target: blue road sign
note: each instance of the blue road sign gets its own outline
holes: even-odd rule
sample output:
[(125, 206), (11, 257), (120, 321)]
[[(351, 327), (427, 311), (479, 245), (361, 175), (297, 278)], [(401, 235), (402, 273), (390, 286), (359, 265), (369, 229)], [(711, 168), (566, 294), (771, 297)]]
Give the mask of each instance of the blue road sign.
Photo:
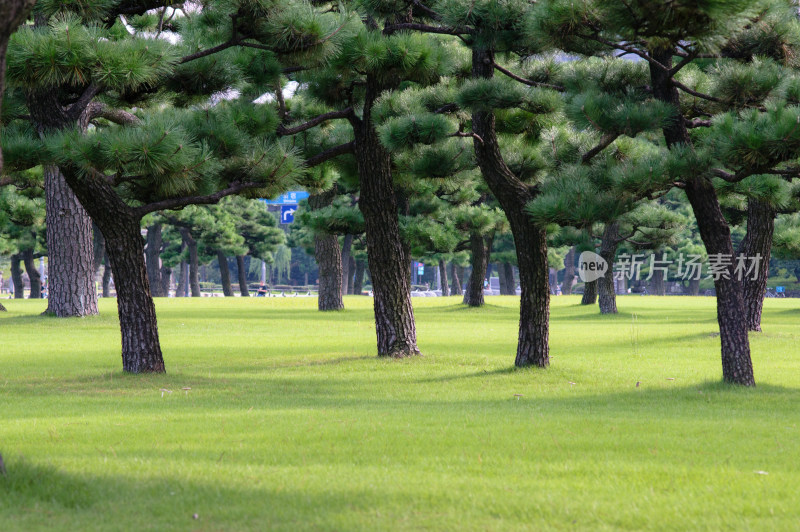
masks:
[(262, 199), (262, 201), (269, 205), (297, 205), (300, 201), (309, 197), (309, 193), (305, 191), (289, 191), (274, 199)]
[(783, 286), (776, 286), (776, 293), (785, 293), (785, 287)]
[(281, 213), (280, 224), (291, 224), (294, 220), (294, 214), (297, 208), (297, 204), (293, 205), (281, 205)]

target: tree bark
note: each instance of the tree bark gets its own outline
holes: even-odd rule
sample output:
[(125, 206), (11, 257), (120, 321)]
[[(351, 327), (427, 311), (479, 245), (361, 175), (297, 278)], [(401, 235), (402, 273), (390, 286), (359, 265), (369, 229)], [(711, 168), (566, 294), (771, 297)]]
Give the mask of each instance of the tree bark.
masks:
[(565, 258), (565, 269), (564, 278), (562, 284), (562, 295), (571, 295), (572, 291), (572, 286), (575, 279), (575, 261), (576, 249), (573, 245)]
[(24, 266), (29, 278), (30, 286), (29, 299), (41, 299), (42, 291), (41, 277), (34, 264), (33, 249), (29, 249), (22, 252)]
[[(664, 272), (660, 269), (656, 269), (652, 274), (652, 292), (654, 295), (665, 296), (666, 294), (666, 285), (664, 277)], [(665, 252), (661, 251), (660, 253), (656, 252), (655, 254), (660, 256), (660, 260), (664, 260), (666, 256)]]
[(227, 258), (223, 252), (219, 251), (218, 250), (217, 255), (220, 270), (223, 293), (225, 297), (233, 297), (233, 290), (231, 284), (230, 270), (229, 269)]
[(601, 243), (600, 256), (607, 262), (608, 267), (603, 276), (597, 280), (598, 296), (599, 307), (601, 314), (618, 314), (614, 282), (614, 273), (613, 269), (614, 261), (618, 245), (620, 241), (619, 224), (616, 222), (606, 224)]
[(698, 279), (691, 279), (688, 287), (689, 295), (694, 296), (699, 296), (700, 280)]
[(359, 204), (365, 223), (369, 268), (372, 280), (374, 309), (378, 352), (378, 356), (404, 357), (418, 354), (414, 313), (411, 301), (408, 269), (409, 257), (400, 233), (398, 203), (391, 171), (391, 156), (382, 145), (372, 122), (371, 112), (375, 99), (380, 95), (382, 87), (371, 74), (367, 79), (363, 118), (352, 120), (355, 139), (354, 148), (360, 182), (361, 194)]
[(349, 274), (348, 275), (348, 280), (347, 295), (354, 295), (354, 280), (356, 268), (357, 267), (355, 259), (351, 253), (348, 262), (349, 263), (348, 270)]
[(165, 368), (159, 340), (155, 308), (149, 286), (144, 255), (144, 241), (141, 236), (140, 218), (134, 216), (130, 207), (124, 203), (104, 179), (92, 176), (80, 176), (76, 170), (64, 171), (64, 176), (81, 203), (87, 210), (105, 237), (108, 262), (114, 272), (121, 337), (123, 370), (131, 373), (164, 372)]
[(172, 268), (162, 265), (160, 277), (161, 281), (161, 292), (163, 295), (163, 297), (169, 297), (171, 285), (172, 272)]
[(191, 297), (201, 297), (201, 292), (199, 283), (198, 246), (197, 241), (193, 238), (188, 229), (184, 228), (180, 228), (180, 232), (189, 252), (189, 284), (191, 293)]
[(363, 295), (363, 284), (366, 267), (366, 261), (363, 259), (358, 259), (356, 262), (355, 274), (353, 288), (353, 295)]
[(22, 261), (22, 254), (19, 253), (11, 256), (10, 266), (11, 270), (12, 281), (14, 288), (14, 299), (24, 299), (24, 283), (22, 277), (21, 263)]
[(448, 278), (447, 275), (447, 265), (443, 260), (439, 260), (438, 264), (439, 270), (441, 291), (444, 298), (450, 295)]
[(597, 281), (592, 281), (584, 283), (584, 291), (581, 302), (581, 305), (593, 305), (597, 300)]
[[(725, 274), (714, 281), (717, 297), (717, 316), (720, 332), (723, 379), (727, 382), (751, 386), (755, 385), (748, 336), (748, 331), (742, 282), (736, 281), (732, 265)], [(722, 212), (713, 184), (701, 175), (687, 181), (684, 189), (694, 212), (701, 238), (709, 255), (734, 258), (734, 254), (729, 226)], [(680, 106), (679, 94), (668, 73), (655, 65), (650, 63), (650, 79), (655, 98), (671, 105), (679, 112)], [(680, 145), (692, 146), (692, 142), (683, 120), (673, 120), (662, 129), (668, 149)], [(669, 48), (651, 50), (652, 57), (668, 69), (672, 66), (673, 50)]]
[[(476, 136), (473, 141), (476, 158), (484, 179), (501, 206), (509, 222), (515, 245), (521, 286), (519, 336), (515, 364), (519, 366), (535, 365), (546, 368), (549, 364), (549, 291), (546, 234), (545, 228), (532, 222), (525, 209), (526, 205), (534, 196), (533, 190), (514, 175), (504, 162), (497, 139), (494, 113), (478, 109), (472, 113), (472, 127)], [(493, 78), (495, 61), (493, 52), (476, 46), (472, 50), (472, 78)]]
[[(334, 234), (318, 234), (314, 236), (315, 246), (315, 258), (319, 268), (318, 311), (334, 311), (343, 309), (343, 285), (346, 279), (343, 273), (343, 252), (340, 248), (338, 237)], [(335, 187), (320, 194), (314, 194), (309, 197), (309, 207), (313, 210), (321, 209), (331, 204), (336, 194)]]
[(245, 257), (241, 255), (237, 255), (236, 259), (237, 263), (237, 272), (240, 294), (243, 297), (250, 297), (247, 281), (244, 258)]
[[(176, 294), (176, 297), (186, 297), (188, 292), (188, 284), (189, 280), (188, 265), (185, 260), (182, 260), (179, 267), (179, 273), (178, 286)], [(181, 245), (185, 250), (186, 246), (185, 242)]]
[(761, 319), (764, 297), (765, 297), (773, 237), (776, 212), (775, 208), (761, 200), (748, 198), (747, 231), (745, 237), (740, 245), (739, 254), (748, 259), (756, 257), (760, 257), (755, 275), (746, 275), (746, 271), (742, 273), (741, 280), (743, 287), (747, 326), (750, 331), (761, 331)]
[(460, 267), (453, 263), (451, 265), (451, 274), (452, 278), (451, 295), (462, 295), (463, 289), (461, 283), (461, 277), (463, 274), (463, 268)]
[(164, 297), (167, 295), (163, 290), (163, 285), (161, 277), (161, 272), (160, 256), (163, 245), (162, 236), (162, 224), (154, 224), (147, 228), (147, 235), (145, 251), (146, 255), (147, 274), (153, 297)]
[(353, 235), (348, 234), (344, 236), (341, 249), (342, 286), (342, 294), (345, 295), (352, 293), (352, 279), (354, 272), (351, 268), (351, 251), (353, 239)]
[(484, 305), (484, 282), (486, 275), (492, 238), (488, 237), (485, 239), (482, 235), (475, 233), (470, 233), (471, 265), (472, 269), (467, 287), (463, 299), (463, 303), (472, 307), (479, 307)]
[(46, 237), (48, 249), (48, 278), (49, 284), (48, 305), (45, 313), (61, 317), (85, 316), (98, 314), (97, 297), (94, 280), (94, 257), (92, 227), (91, 219), (68, 186), (59, 168), (52, 166), (44, 166), (44, 177), (46, 208)]
[(106, 251), (104, 268), (102, 280), (102, 297), (107, 298), (111, 297), (110, 292), (110, 286), (112, 279), (112, 270), (110, 265), (110, 261), (108, 257), (108, 253)]
[(506, 284), (505, 289), (505, 295), (516, 296), (516, 284), (514, 272), (514, 266), (510, 263), (503, 263), (501, 266), (505, 273), (505, 280)]

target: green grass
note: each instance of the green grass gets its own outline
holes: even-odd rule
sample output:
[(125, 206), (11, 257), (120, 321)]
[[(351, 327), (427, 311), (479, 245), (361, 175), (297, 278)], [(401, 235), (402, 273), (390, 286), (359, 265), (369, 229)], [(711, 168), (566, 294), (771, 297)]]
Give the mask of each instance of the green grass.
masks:
[(398, 361), (376, 359), (370, 298), (350, 297), (344, 313), (317, 314), (314, 299), (243, 299), (159, 300), (157, 306), (168, 375), (132, 376), (121, 373), (114, 302), (102, 301), (100, 317), (69, 320), (37, 317), (45, 303), (6, 301), (9, 312), (0, 316), (0, 446), (9, 474), (0, 478), (0, 530), (19, 530), (577, 530), (796, 529), (800, 524), (800, 299), (767, 299), (763, 333), (751, 337), (757, 389), (722, 386), (713, 298), (631, 296), (619, 299), (620, 316), (598, 316), (596, 308), (579, 307), (577, 297), (552, 298), (551, 369), (513, 370), (517, 316), (515, 298), (490, 297), (484, 309), (465, 309), (453, 298), (415, 299), (421, 358)]

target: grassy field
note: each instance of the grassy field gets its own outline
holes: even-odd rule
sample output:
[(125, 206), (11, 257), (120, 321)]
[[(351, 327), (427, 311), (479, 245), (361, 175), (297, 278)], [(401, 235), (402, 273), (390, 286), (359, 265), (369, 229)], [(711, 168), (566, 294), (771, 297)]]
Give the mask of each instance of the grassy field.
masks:
[(484, 309), (464, 309), (455, 298), (415, 299), (422, 359), (397, 361), (376, 359), (370, 298), (350, 297), (343, 313), (319, 314), (312, 299), (244, 299), (159, 300), (157, 306), (168, 374), (161, 376), (122, 375), (114, 301), (102, 301), (100, 317), (66, 320), (39, 317), (44, 301), (4, 301), (10, 312), (0, 315), (0, 447), (9, 474), (0, 478), (0, 530), (460, 530), (756, 530), (798, 530), (800, 522), (800, 299), (767, 299), (763, 333), (751, 337), (757, 389), (738, 389), (722, 386), (713, 298), (631, 296), (619, 299), (620, 315), (600, 317), (595, 308), (579, 307), (577, 297), (553, 298), (551, 369), (513, 370), (517, 316), (515, 298), (490, 296)]

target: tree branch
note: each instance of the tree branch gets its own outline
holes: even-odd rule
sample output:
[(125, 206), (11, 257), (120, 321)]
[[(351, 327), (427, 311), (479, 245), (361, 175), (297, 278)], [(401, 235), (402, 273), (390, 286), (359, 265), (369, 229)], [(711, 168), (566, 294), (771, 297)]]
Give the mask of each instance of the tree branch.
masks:
[(564, 92), (565, 88), (557, 85), (533, 81), (522, 77), (515, 74), (509, 70), (495, 63), (494, 68), (509, 77), (517, 81), (529, 86), (549, 88), (560, 92)]
[(337, 119), (349, 118), (354, 114), (352, 106), (339, 111), (334, 111), (322, 114), (304, 123), (294, 127), (288, 128), (280, 124), (277, 129), (277, 134), (280, 136), (289, 136), (312, 128), (328, 120)]
[(265, 183), (246, 182), (244, 183), (235, 183), (224, 189), (212, 194), (201, 196), (191, 196), (165, 199), (160, 201), (144, 205), (133, 209), (134, 216), (141, 218), (148, 214), (161, 210), (178, 209), (189, 205), (208, 204), (215, 204), (225, 197), (239, 193), (246, 190), (264, 188)]
[(90, 120), (97, 118), (103, 118), (117, 124), (124, 125), (132, 125), (136, 126), (141, 124), (141, 120), (135, 115), (124, 110), (112, 108), (103, 103), (93, 102), (87, 109), (87, 119)]
[(397, 31), (410, 30), (428, 33), (454, 35), (472, 34), (475, 30), (473, 28), (465, 27), (445, 27), (433, 26), (417, 23), (400, 23), (385, 26), (383, 31), (384, 35), (390, 35)]
[(340, 155), (346, 154), (354, 152), (355, 143), (352, 141), (325, 150), (322, 152), (310, 158), (305, 161), (305, 166), (309, 168), (314, 167)]
[(614, 42), (601, 37), (596, 34), (594, 35), (578, 35), (582, 38), (592, 40), (608, 46), (617, 49), (636, 55), (647, 61), (649, 63), (666, 72), (670, 70), (664, 65), (646, 53), (632, 46)]
[(708, 95), (699, 92), (692, 89), (673, 79), (672, 82), (677, 88), (689, 94), (702, 99), (719, 103), (723, 103), (721, 99)]
[(582, 155), (581, 160), (582, 164), (586, 164), (591, 161), (591, 159), (616, 140), (619, 136), (619, 134), (609, 132), (604, 134), (598, 144)]

